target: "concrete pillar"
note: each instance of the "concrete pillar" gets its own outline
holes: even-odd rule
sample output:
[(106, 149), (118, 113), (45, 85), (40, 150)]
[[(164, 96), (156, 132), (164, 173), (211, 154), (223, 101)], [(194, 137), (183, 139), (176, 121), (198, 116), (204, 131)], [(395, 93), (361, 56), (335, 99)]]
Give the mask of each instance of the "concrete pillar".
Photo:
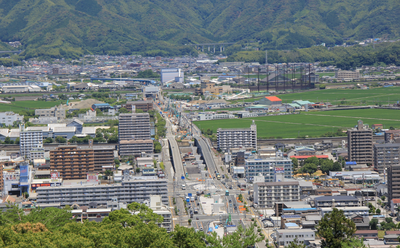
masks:
[(210, 52), (210, 46), (208, 46), (208, 52)]
[(202, 47), (202, 52), (204, 52), (204, 44)]
[(215, 54), (215, 46), (214, 44), (213, 51)]
[(220, 52), (222, 52), (222, 45), (220, 45)]

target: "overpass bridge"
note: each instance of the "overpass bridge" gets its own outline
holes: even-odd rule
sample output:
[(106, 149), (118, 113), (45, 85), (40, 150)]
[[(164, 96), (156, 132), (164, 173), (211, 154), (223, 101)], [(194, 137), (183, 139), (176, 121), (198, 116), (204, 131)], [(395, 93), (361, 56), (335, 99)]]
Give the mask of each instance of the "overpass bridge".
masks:
[(220, 46), (219, 47), (221, 53), (222, 52), (225, 50), (225, 46), (231, 45), (236, 43), (199, 43), (197, 44), (190, 44), (191, 46), (195, 46), (197, 50), (202, 50), (203, 53), (204, 51), (204, 47), (208, 47), (208, 52), (212, 51), (211, 50), (212, 47), (213, 49), (213, 53), (217, 52), (216, 51), (216, 47)]

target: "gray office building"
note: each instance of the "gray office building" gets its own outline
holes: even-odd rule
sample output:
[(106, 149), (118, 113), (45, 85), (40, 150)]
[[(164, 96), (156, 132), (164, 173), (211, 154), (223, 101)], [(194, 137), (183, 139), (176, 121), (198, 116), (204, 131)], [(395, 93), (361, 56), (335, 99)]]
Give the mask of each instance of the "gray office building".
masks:
[(77, 204), (80, 206), (89, 206), (89, 204), (100, 205), (107, 205), (107, 201), (118, 199), (118, 201), (124, 202), (128, 204), (134, 202), (142, 203), (146, 200), (150, 200), (150, 195), (157, 195), (161, 196), (162, 202), (164, 205), (168, 205), (168, 200), (167, 181), (153, 177), (138, 177), (132, 179), (123, 181), (122, 183), (109, 185), (83, 185), (51, 187), (40, 187), (36, 189), (37, 197), (37, 204), (51, 204), (60, 203), (61, 206)]
[(258, 207), (263, 208), (272, 208), (276, 202), (280, 202), (299, 201), (300, 197), (299, 182), (297, 181), (289, 181), (285, 182), (274, 182), (254, 183), (254, 203), (258, 205)]
[(348, 136), (348, 153), (349, 161), (353, 161), (359, 164), (373, 164), (373, 133), (372, 129), (367, 126), (369, 125), (364, 125), (361, 120), (359, 120), (356, 127), (348, 130), (347, 132)]
[(150, 115), (147, 113), (130, 113), (128, 114), (120, 114), (119, 119), (119, 128), (118, 132), (119, 138), (119, 154), (122, 156), (139, 155), (143, 152), (149, 153), (153, 152), (153, 141), (151, 140), (150, 125)]
[(375, 170), (379, 172), (380, 173), (384, 173), (384, 170), (389, 168), (392, 165), (399, 165), (400, 145), (399, 143), (387, 143), (385, 144), (375, 144), (374, 147), (374, 164)]

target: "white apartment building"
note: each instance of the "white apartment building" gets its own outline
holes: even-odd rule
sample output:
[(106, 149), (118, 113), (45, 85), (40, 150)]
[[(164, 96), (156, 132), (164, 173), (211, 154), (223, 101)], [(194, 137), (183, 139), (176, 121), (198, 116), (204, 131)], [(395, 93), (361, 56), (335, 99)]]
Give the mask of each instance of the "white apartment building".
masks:
[(229, 129), (217, 128), (217, 137), (218, 149), (225, 151), (229, 151), (227, 149), (244, 147), (257, 149), (257, 127), (253, 121), (252, 125), (248, 128), (241, 128)]
[(66, 118), (66, 113), (65, 109), (56, 107), (52, 107), (54, 108), (46, 109), (36, 109), (34, 114), (40, 117), (56, 117), (58, 121)]
[(353, 71), (343, 70), (339, 70), (335, 72), (335, 78), (341, 80), (347, 80), (358, 79), (360, 78), (360, 74), (359, 71)]
[(21, 131), (20, 134), (20, 156), (25, 157), (30, 160), (31, 158), (30, 152), (37, 149), (39, 145), (43, 142), (43, 131)]
[(37, 204), (51, 204), (60, 203), (61, 206), (77, 204), (80, 206), (87, 206), (91, 203), (96, 203), (99, 205), (107, 205), (107, 202), (116, 199), (127, 203), (128, 204), (134, 202), (144, 203), (145, 201), (149, 201), (151, 195), (157, 195), (161, 196), (162, 204), (168, 205), (168, 198), (167, 181), (156, 177), (134, 177), (131, 179), (125, 180), (118, 184), (106, 185), (79, 185), (69, 186), (47, 187), (40, 187), (36, 189), (37, 197)]
[(300, 190), (298, 181), (287, 181), (285, 182), (268, 182), (254, 183), (254, 203), (258, 205), (258, 207), (263, 208), (273, 208), (276, 202), (300, 201)]
[(287, 246), (296, 239), (300, 243), (306, 243), (310, 241), (314, 241), (315, 239), (315, 231), (310, 229), (280, 229), (276, 230), (276, 241), (279, 247), (285, 247)]
[(286, 157), (280, 156), (265, 158), (254, 158), (245, 160), (245, 173), (246, 178), (249, 182), (253, 181), (255, 176), (261, 175), (264, 176), (266, 182), (284, 181), (286, 179), (291, 179), (293, 174), (292, 161), (291, 159)]
[(0, 123), (3, 125), (8, 126), (12, 126), (14, 122), (23, 122), (23, 120), (24, 116), (22, 115), (16, 114), (12, 112), (0, 112)]

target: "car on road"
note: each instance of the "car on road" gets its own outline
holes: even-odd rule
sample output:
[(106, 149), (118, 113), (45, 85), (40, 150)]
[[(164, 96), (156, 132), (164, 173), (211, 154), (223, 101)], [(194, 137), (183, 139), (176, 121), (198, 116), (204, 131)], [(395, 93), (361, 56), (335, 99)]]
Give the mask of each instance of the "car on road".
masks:
[(232, 201), (230, 198), (229, 202), (231, 203)]
[(232, 185), (231, 187), (230, 185), (229, 189), (233, 189)]
[(199, 220), (199, 217), (196, 217), (196, 220)]

